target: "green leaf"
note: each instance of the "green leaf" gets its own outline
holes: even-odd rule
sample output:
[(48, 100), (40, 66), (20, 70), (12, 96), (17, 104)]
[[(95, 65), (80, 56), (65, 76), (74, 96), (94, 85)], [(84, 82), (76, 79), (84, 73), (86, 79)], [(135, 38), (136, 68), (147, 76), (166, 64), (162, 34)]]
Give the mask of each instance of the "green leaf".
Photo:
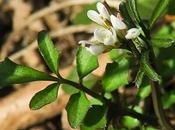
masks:
[(169, 6), (168, 9), (168, 14), (171, 15), (175, 15), (174, 4), (175, 6), (175, 1), (174, 0), (170, 0)]
[(157, 20), (158, 18), (159, 20), (159, 16), (160, 18), (163, 14), (164, 12), (165, 14), (165, 10), (166, 11), (169, 4), (170, 0), (160, 0), (154, 9), (152, 16), (149, 23), (151, 24), (149, 24), (151, 29), (151, 27), (152, 27)]
[(100, 128), (104, 128), (106, 124), (107, 120), (106, 115), (107, 117), (107, 110), (105, 106), (104, 106), (95, 105), (90, 108), (92, 109), (89, 109), (89, 110), (81, 126), (80, 125), (81, 130), (96, 130)]
[(115, 62), (107, 64), (106, 71), (104, 76), (102, 80), (103, 87), (106, 92), (110, 92), (124, 85), (128, 84), (128, 68), (129, 70), (128, 61), (125, 59), (122, 60), (118, 63)]
[[(71, 95), (79, 92), (79, 90), (75, 88), (68, 84), (62, 84), (61, 86), (65, 92)], [(76, 68), (74, 68), (70, 71), (69, 75), (65, 78), (67, 79), (75, 82), (78, 83), (79, 80)]]
[(133, 129), (139, 126), (140, 123), (139, 120), (129, 116), (124, 116), (122, 119), (123, 125), (129, 129)]
[(41, 72), (32, 68), (21, 65), (19, 65), (15, 63), (8, 59), (4, 59), (6, 60), (2, 62), (0, 62), (0, 87), (5, 86), (11, 84), (16, 84), (29, 82), (34, 81), (44, 80), (45, 81), (57, 81), (57, 78), (51, 76), (43, 72)]
[(98, 99), (94, 98), (93, 98), (90, 100), (91, 106), (96, 105), (103, 106), (103, 102)]
[(171, 46), (173, 46), (171, 45), (175, 43), (175, 40), (171, 39), (158, 38), (154, 38), (150, 41), (152, 41), (152, 45), (155, 47), (162, 48), (167, 48)]
[[(140, 124), (139, 120), (130, 116), (125, 116), (122, 118), (122, 122), (125, 127), (129, 129), (133, 129), (139, 126)], [(135, 106), (134, 109), (136, 112), (141, 113), (142, 113), (142, 109), (138, 106)]]
[(57, 99), (57, 95), (59, 86), (57, 83), (55, 83), (48, 86), (48, 87), (40, 91), (33, 96), (30, 102), (30, 109), (33, 109), (34, 110), (42, 108), (44, 106), (53, 102)]
[(120, 61), (124, 58), (128, 58), (130, 56), (127, 54), (131, 53), (127, 50), (123, 49), (113, 49), (108, 53), (110, 58), (111, 58), (112, 61), (116, 61), (116, 62)]
[(149, 62), (148, 57), (149, 59), (148, 54), (148, 52), (146, 52), (142, 54), (141, 58), (141, 62), (140, 66), (142, 70), (143, 72), (144, 70), (144, 72), (151, 80), (156, 81), (161, 81), (161, 79), (160, 75), (158, 75), (149, 63), (148, 60)]
[(130, 11), (128, 7), (128, 3), (127, 3), (124, 1), (122, 1), (119, 6), (119, 9), (123, 18), (124, 18), (126, 23), (129, 28), (131, 28), (135, 26), (135, 24), (132, 19), (129, 12)]
[(151, 93), (151, 85), (149, 80), (148, 77), (144, 77), (143, 81), (139, 88), (137, 89), (139, 89), (136, 96), (140, 99), (142, 99), (142, 100), (149, 96)]
[(138, 0), (136, 1), (137, 3), (138, 11), (142, 20), (149, 20), (152, 14), (154, 9), (155, 9), (155, 7), (159, 1), (160, 0)]
[(96, 10), (96, 3), (91, 3), (93, 4), (85, 5), (83, 9), (83, 10), (74, 17), (72, 21), (73, 21), (74, 24), (82, 24), (85, 25), (93, 23), (92, 22), (87, 16), (87, 11), (90, 10)]
[(68, 120), (71, 127), (74, 128), (78, 128), (76, 127), (80, 126), (81, 123), (86, 115), (86, 114), (88, 111), (90, 107), (90, 103), (91, 104), (89, 100), (88, 100), (83, 92), (78, 92), (80, 93), (73, 94), (70, 98), (68, 103), (66, 107), (67, 112), (68, 116)]
[(157, 128), (154, 128), (150, 126), (147, 127), (142, 130), (157, 130)]
[[(89, 75), (85, 77), (83, 81), (83, 85), (90, 89), (92, 89), (95, 85), (97, 83), (98, 79), (97, 77), (91, 74), (89, 74)], [(79, 92), (79, 90), (75, 88), (68, 84), (62, 84), (62, 87), (65, 92), (71, 95)], [(78, 83), (79, 79), (78, 77), (77, 70), (76, 68), (73, 68), (69, 74), (67, 78), (66, 76), (66, 79), (73, 81), (77, 83)]]
[(131, 15), (134, 21), (138, 23), (136, 24), (140, 24), (141, 20), (139, 15), (138, 12), (137, 7), (136, 0), (129, 0), (127, 1), (129, 6), (130, 11), (129, 12)]
[(135, 81), (136, 86), (139, 88), (142, 82), (144, 76), (144, 72), (140, 70), (139, 70), (136, 76)]
[(58, 66), (59, 54), (57, 50), (54, 46), (52, 41), (50, 37), (46, 31), (41, 31), (40, 33), (39, 31), (38, 38), (38, 42), (39, 50), (44, 59), (46, 63), (50, 69), (50, 70), (56, 74), (58, 74)]
[(86, 48), (81, 46), (82, 47), (79, 47), (76, 58), (77, 65), (77, 69), (79, 77), (82, 78), (89, 74), (91, 72), (98, 67), (98, 61), (97, 56), (90, 53)]
[(175, 30), (173, 26), (174, 26), (172, 23), (172, 26), (165, 25), (162, 27), (158, 29), (160, 30), (156, 30), (158, 31), (153, 34), (153, 39), (154, 37), (157, 38), (162, 38), (163, 35), (163, 38), (168, 39), (175, 39)]
[(162, 100), (164, 109), (168, 109), (169, 108), (174, 104), (175, 104), (175, 91), (174, 90), (170, 92), (165, 94), (164, 96), (163, 94)]

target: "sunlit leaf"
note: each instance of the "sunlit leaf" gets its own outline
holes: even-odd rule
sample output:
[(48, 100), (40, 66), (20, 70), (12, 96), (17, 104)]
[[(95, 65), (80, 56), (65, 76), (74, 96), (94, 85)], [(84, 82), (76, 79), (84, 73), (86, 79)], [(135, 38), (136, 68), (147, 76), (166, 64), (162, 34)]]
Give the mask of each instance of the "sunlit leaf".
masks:
[(140, 65), (143, 72), (144, 70), (144, 72), (151, 80), (156, 81), (161, 81), (161, 79), (160, 75), (157, 74), (150, 64), (148, 59), (149, 57), (148, 56), (148, 52), (144, 53), (143, 53), (141, 57), (141, 64)]
[(73, 94), (70, 98), (68, 103), (66, 107), (67, 112), (68, 116), (68, 120), (71, 127), (74, 128), (78, 128), (76, 127), (80, 126), (81, 123), (86, 115), (86, 114), (88, 111), (90, 107), (90, 103), (91, 104), (89, 100), (88, 100), (83, 92), (78, 92), (80, 93)]
[(83, 9), (80, 13), (76, 14), (76, 16), (72, 19), (74, 20), (72, 20), (74, 24), (84, 24), (84, 25), (92, 23), (92, 22), (87, 16), (87, 11), (90, 10), (96, 10), (96, 3), (91, 3), (93, 4), (85, 5)]
[(151, 85), (149, 79), (146, 77), (144, 77), (143, 80), (142, 84), (141, 82), (139, 89), (138, 87), (137, 97), (142, 100), (149, 96), (151, 93)]
[[(90, 89), (92, 89), (98, 80), (99, 79), (95, 76), (91, 74), (90, 74), (84, 78), (83, 83), (84, 86)], [(68, 84), (62, 84), (62, 87), (65, 92), (71, 95), (79, 92), (79, 90), (75, 88)], [(79, 81), (78, 75), (77, 73), (77, 69), (75, 68), (73, 68), (70, 72), (67, 78), (66, 76), (66, 79), (73, 81), (78, 83)]]
[(104, 76), (102, 80), (103, 87), (106, 92), (110, 92), (124, 85), (128, 84), (128, 68), (129, 70), (128, 61), (126, 59), (122, 59), (124, 60), (120, 60), (122, 61), (118, 63), (115, 62), (107, 64), (106, 71)]
[(98, 61), (97, 56), (90, 53), (86, 48), (81, 46), (82, 47), (79, 47), (76, 58), (77, 65), (77, 69), (79, 77), (82, 78), (84, 77), (94, 70), (98, 67)]
[[(129, 129), (133, 129), (139, 126), (140, 124), (139, 120), (130, 116), (125, 116), (122, 118), (122, 122), (125, 127)], [(135, 106), (134, 109), (136, 112), (141, 113), (142, 113), (142, 109), (138, 106)]]
[(135, 83), (138, 88), (139, 88), (141, 84), (143, 79), (144, 73), (143, 71), (139, 70), (137, 73), (135, 80)]
[(35, 94), (32, 98), (30, 102), (30, 108), (34, 110), (39, 109), (44, 106), (55, 101), (57, 99), (57, 95), (59, 86), (57, 83), (56, 83), (49, 85), (49, 86)]
[(162, 48), (167, 48), (171, 46), (173, 46), (171, 45), (175, 43), (175, 40), (173, 39), (157, 38), (154, 38), (150, 41), (152, 41), (152, 45), (155, 47)]
[(93, 105), (89, 110), (81, 126), (81, 130), (96, 130), (100, 128), (104, 128), (106, 124), (107, 120), (106, 115), (107, 117), (107, 110), (105, 106)]
[(15, 63), (8, 59), (4, 59), (6, 60), (2, 62), (0, 62), (0, 87), (1, 87), (11, 84), (16, 84), (29, 82), (34, 81), (44, 80), (46, 81), (48, 80), (53, 81), (57, 81), (57, 78), (51, 76), (43, 72), (41, 72), (37, 70), (33, 69), (32, 68), (21, 65), (19, 65)]
[(50, 69), (50, 70), (56, 74), (58, 73), (58, 64), (59, 54), (57, 50), (54, 46), (52, 41), (50, 37), (46, 31), (41, 31), (40, 33), (39, 31), (38, 38), (38, 42), (39, 50), (44, 59), (46, 63)]
[(170, 91), (172, 92), (166, 93), (167, 94), (163, 95), (162, 100), (164, 109), (168, 109), (170, 107), (174, 104), (175, 104), (175, 91)]

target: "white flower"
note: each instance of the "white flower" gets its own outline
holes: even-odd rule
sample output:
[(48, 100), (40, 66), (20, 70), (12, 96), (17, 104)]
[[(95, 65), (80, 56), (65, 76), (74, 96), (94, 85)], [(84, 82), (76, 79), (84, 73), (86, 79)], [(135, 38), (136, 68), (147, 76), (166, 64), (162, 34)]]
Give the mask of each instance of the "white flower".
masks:
[(100, 25), (105, 26), (106, 24), (105, 25), (106, 20), (110, 20), (110, 16), (108, 11), (104, 5), (100, 2), (97, 3), (97, 8), (98, 12), (93, 10), (89, 10), (87, 13), (87, 15), (89, 18), (90, 19)]
[(88, 51), (95, 55), (98, 55), (104, 52), (105, 50), (105, 46), (103, 45), (92, 45), (88, 47), (86, 47)]
[(112, 24), (112, 25), (116, 31), (121, 30), (127, 29), (127, 27), (125, 23), (121, 20), (115, 16), (113, 15), (110, 16), (110, 20)]
[(111, 29), (111, 31), (107, 29), (103, 28), (99, 28), (101, 29), (96, 29), (94, 32), (94, 38), (101, 43), (103, 43), (105, 45), (109, 45), (114, 46), (117, 41), (118, 41), (115, 30), (113, 29)]
[(141, 29), (136, 28), (132, 28), (128, 30), (126, 35), (125, 38), (128, 39), (134, 39), (138, 37), (141, 33)]
[(100, 25), (104, 26), (105, 25), (104, 21), (101, 17), (97, 12), (93, 10), (89, 10), (87, 13), (88, 18)]
[(109, 20), (110, 18), (109, 12), (108, 11), (104, 5), (100, 2), (98, 2), (97, 5), (97, 9), (101, 16), (104, 18)]

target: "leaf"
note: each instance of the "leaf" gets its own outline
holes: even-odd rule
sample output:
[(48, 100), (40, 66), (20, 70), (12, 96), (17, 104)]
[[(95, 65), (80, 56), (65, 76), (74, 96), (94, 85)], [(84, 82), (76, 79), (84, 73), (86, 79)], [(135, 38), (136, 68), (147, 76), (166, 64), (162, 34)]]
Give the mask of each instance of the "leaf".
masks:
[(151, 24), (149, 24), (151, 29), (151, 27), (152, 27), (157, 20), (157, 18), (158, 20), (160, 16), (161, 17), (165, 11), (166, 11), (169, 4), (170, 0), (160, 0), (154, 9), (154, 10), (149, 23)]
[(143, 71), (139, 70), (136, 76), (135, 81), (134, 81), (137, 87), (139, 88), (141, 84), (143, 79), (144, 73)]
[(96, 105), (92, 106), (90, 110), (88, 112), (81, 126), (80, 125), (81, 130), (96, 130), (100, 128), (104, 128), (106, 124), (107, 120), (106, 115), (107, 117), (107, 108), (104, 106), (103, 106)]
[(138, 12), (136, 2), (136, 0), (129, 0), (127, 1), (128, 3), (130, 11), (130, 15), (131, 13), (133, 17), (132, 17), (135, 22), (137, 22), (137, 24), (140, 24), (141, 20), (139, 15)]
[(83, 10), (79, 13), (73, 18), (73, 23), (76, 24), (82, 24), (85, 25), (93, 23), (92, 22), (87, 16), (87, 11), (90, 10), (95, 10), (96, 8), (96, 2), (88, 5), (85, 5)]
[(73, 94), (70, 98), (68, 103), (66, 107), (67, 112), (68, 116), (68, 120), (71, 127), (74, 128), (78, 128), (76, 127), (80, 126), (81, 123), (86, 115), (86, 114), (88, 111), (90, 107), (90, 103), (91, 104), (89, 100), (88, 100), (83, 92), (78, 92), (80, 93)]
[(152, 14), (154, 9), (155, 9), (155, 7), (159, 1), (160, 0), (137, 0), (136, 3), (137, 1), (138, 13), (139, 13), (142, 20), (149, 20)]
[(44, 106), (53, 102), (57, 99), (57, 95), (59, 86), (57, 83), (55, 83), (48, 86), (48, 87), (40, 91), (33, 96), (30, 102), (30, 109), (33, 109), (34, 110), (42, 108)]
[(82, 78), (87, 75), (91, 72), (98, 67), (98, 61), (97, 56), (92, 54), (84, 47), (79, 47), (76, 58), (77, 65), (77, 69), (79, 77)]
[(44, 80), (45, 81), (57, 81), (57, 78), (51, 76), (43, 72), (41, 72), (32, 68), (21, 65), (19, 65), (15, 63), (8, 59), (4, 59), (6, 60), (2, 62), (0, 62), (0, 87), (5, 86), (11, 84), (16, 84), (29, 82), (34, 81)]
[(175, 40), (171, 39), (157, 38), (152, 38), (151, 42), (152, 40), (152, 44), (154, 47), (163, 48), (169, 48), (167, 47), (173, 46), (171, 45), (175, 43)]
[(174, 4), (175, 6), (175, 1), (174, 0), (170, 0), (169, 6), (168, 9), (168, 14), (171, 15), (175, 15)]
[[(68, 84), (62, 84), (62, 86), (61, 86), (66, 93), (70, 95), (74, 94), (79, 92), (79, 90), (75, 88)], [(73, 68), (70, 72), (68, 76), (67, 75), (66, 79), (76, 82), (77, 84), (79, 80), (76, 68)]]
[[(140, 124), (139, 120), (130, 116), (123, 116), (122, 121), (123, 125), (127, 128), (129, 129), (133, 129), (139, 126)], [(142, 113), (142, 109), (138, 106), (135, 106), (134, 108), (134, 112), (135, 111), (139, 113)]]
[(119, 6), (119, 9), (123, 18), (124, 18), (126, 23), (129, 28), (131, 28), (135, 26), (135, 25), (130, 15), (128, 8), (128, 4), (124, 1), (122, 1)]
[[(98, 81), (97, 77), (93, 76), (95, 75), (90, 74), (89, 75), (85, 77), (83, 81), (83, 85), (89, 89), (92, 89), (97, 82)], [(75, 88), (68, 84), (62, 84), (62, 87), (65, 92), (71, 95), (79, 92), (79, 90)], [(73, 68), (69, 74), (67, 78), (66, 76), (66, 79), (73, 81), (77, 83), (78, 83), (79, 79), (78, 77), (77, 70), (76, 68)]]
[(129, 129), (133, 129), (139, 126), (140, 123), (139, 120), (134, 118), (130, 116), (124, 116), (122, 119), (123, 125)]
[(117, 61), (115, 62), (122, 60), (123, 58), (127, 58), (130, 56), (127, 54), (131, 53), (127, 50), (123, 49), (113, 49), (108, 53), (110, 58), (111, 58), (112, 61)]
[(128, 68), (129, 70), (128, 61), (126, 59), (122, 59), (124, 60), (120, 60), (122, 61), (118, 63), (115, 62), (107, 64), (106, 71), (104, 76), (102, 80), (103, 87), (106, 92), (110, 92), (124, 85), (128, 84)]
[(94, 98), (93, 98), (90, 100), (91, 106), (96, 105), (103, 106), (103, 102), (98, 99)]
[(174, 90), (170, 92), (165, 94), (164, 96), (163, 94), (162, 100), (164, 109), (168, 109), (169, 108), (174, 104), (175, 104), (175, 91)]
[(137, 89), (139, 89), (136, 96), (140, 99), (143, 100), (151, 94), (151, 85), (149, 80), (148, 77), (144, 77), (143, 81), (139, 88)]
[(149, 62), (148, 57), (148, 52), (144, 53), (141, 55), (141, 61), (140, 66), (143, 72), (144, 70), (145, 73), (151, 80), (156, 81), (161, 81), (161, 79), (160, 75), (158, 75), (149, 63), (148, 60)]
[(56, 74), (58, 73), (58, 66), (59, 54), (56, 48), (55, 48), (51, 39), (46, 31), (41, 31), (40, 33), (39, 31), (38, 38), (38, 42), (39, 50), (46, 63), (50, 69), (50, 70)]
[(162, 38), (163, 35), (163, 38), (168, 39), (175, 39), (175, 29), (172, 28), (172, 26), (164, 25), (163, 27), (159, 28), (159, 30), (155, 33), (153, 34), (153, 38), (156, 37), (154, 38), (158, 37), (156, 38)]

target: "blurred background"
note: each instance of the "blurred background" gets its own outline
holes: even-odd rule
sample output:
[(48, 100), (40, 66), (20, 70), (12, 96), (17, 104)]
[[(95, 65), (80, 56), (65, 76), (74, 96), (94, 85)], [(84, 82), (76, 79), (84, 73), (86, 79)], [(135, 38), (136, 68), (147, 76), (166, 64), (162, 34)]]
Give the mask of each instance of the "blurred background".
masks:
[[(45, 64), (40, 55), (37, 48), (37, 43), (36, 41), (38, 32), (44, 29), (48, 31), (57, 48), (61, 53), (60, 72), (63, 77), (70, 77), (68, 78), (75, 81), (78, 79), (75, 73), (74, 66), (74, 60), (79, 41), (85, 39), (85, 40), (90, 38), (96, 25), (89, 20), (86, 15), (87, 10), (96, 8), (96, 0), (0, 0), (0, 59), (1, 61), (8, 57), (15, 62), (29, 66), (36, 69), (50, 73), (48, 68), (46, 68)], [(35, 82), (27, 84), (8, 86), (0, 90), (0, 129), (3, 130), (71, 130), (68, 124), (65, 110), (64, 109), (69, 97), (62, 89), (59, 90), (58, 101), (46, 106), (39, 110), (35, 111), (30, 110), (28, 106), (31, 97), (37, 92), (47, 86), (51, 82)], [(157, 56), (160, 72), (164, 79), (163, 84), (165, 87), (164, 91), (165, 95), (164, 99), (166, 99), (164, 105), (168, 112), (171, 119), (173, 117), (175, 98), (175, 47), (173, 44), (171, 47), (159, 49), (155, 47), (155, 51)], [(152, 36), (159, 38), (170, 38), (175, 39), (175, 1), (171, 0), (171, 3), (166, 13), (156, 24), (152, 31)], [(159, 0), (137, 0), (138, 8), (140, 15), (146, 24), (150, 17), (154, 8)], [(98, 78), (102, 76), (106, 65), (110, 61), (107, 54), (99, 55), (100, 68), (87, 78), (87, 84), (90, 86), (98, 85)], [(120, 0), (106, 0), (106, 1), (114, 12), (118, 7)], [(128, 89), (125, 94), (132, 100), (136, 92), (136, 89)], [(76, 90), (64, 90), (69, 93)]]

